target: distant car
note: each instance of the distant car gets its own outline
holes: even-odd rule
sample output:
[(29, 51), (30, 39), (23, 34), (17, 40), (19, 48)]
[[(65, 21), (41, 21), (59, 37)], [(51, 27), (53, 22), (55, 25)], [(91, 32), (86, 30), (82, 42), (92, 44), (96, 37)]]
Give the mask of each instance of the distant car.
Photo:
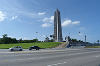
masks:
[(22, 51), (24, 49), (20, 46), (16, 46), (8, 49), (11, 51)]
[(32, 46), (28, 48), (30, 49), (29, 50), (35, 49), (38, 50), (41, 48), (37, 46)]

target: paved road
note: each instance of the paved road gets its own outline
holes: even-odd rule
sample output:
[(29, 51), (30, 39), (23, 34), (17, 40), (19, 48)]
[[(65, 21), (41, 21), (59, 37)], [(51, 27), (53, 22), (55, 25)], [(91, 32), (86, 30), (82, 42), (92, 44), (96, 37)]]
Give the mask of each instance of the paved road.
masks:
[(20, 52), (9, 52), (6, 50), (0, 50), (0, 66), (100, 66), (100, 49), (95, 49), (97, 48), (93, 49), (85, 49), (81, 48), (83, 49), (50, 49), (35, 51), (36, 50), (32, 51), (27, 51), (27, 50)]

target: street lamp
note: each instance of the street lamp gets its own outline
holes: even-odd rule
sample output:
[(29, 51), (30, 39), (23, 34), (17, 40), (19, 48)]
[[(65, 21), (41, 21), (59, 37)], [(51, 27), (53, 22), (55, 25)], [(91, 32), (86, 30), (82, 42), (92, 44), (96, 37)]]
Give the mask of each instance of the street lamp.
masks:
[(86, 44), (86, 40), (87, 36), (85, 34), (85, 42)]

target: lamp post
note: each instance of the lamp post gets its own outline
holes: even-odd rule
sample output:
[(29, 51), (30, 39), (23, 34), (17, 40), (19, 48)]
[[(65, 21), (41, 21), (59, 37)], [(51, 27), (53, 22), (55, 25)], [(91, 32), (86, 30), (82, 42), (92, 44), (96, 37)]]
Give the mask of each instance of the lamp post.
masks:
[(85, 46), (86, 44), (87, 36), (85, 34)]
[(86, 40), (87, 36), (85, 34), (85, 42), (86, 44)]

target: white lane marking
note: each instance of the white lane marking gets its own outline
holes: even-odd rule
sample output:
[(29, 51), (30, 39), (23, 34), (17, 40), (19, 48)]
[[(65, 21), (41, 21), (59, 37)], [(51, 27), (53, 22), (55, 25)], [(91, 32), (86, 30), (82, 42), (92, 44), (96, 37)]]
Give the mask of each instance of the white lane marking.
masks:
[(63, 63), (59, 63), (48, 65), (46, 66), (55, 66), (67, 63), (68, 62), (61, 62)]
[(53, 64), (51, 65), (57, 66), (59, 64)]
[(61, 64), (63, 63), (59, 63), (57, 64)]
[[(49, 57), (40, 57), (38, 58), (30, 58), (20, 59), (16, 59), (12, 61), (23, 60), (27, 61), (25, 60), (30, 60), (34, 59), (32, 60), (37, 59), (45, 59)], [(93, 52), (88, 52), (78, 53), (65, 55), (60, 55), (63, 56), (67, 56), (76, 55), (88, 53), (99, 52), (100, 52), (100, 51), (91, 51)], [(50, 56), (49, 58), (58, 57), (60, 56), (52, 56), (54, 57)], [(14, 54), (15, 56), (17, 55), (15, 54)], [(97, 55), (96, 57), (98, 57)], [(27, 54), (26, 53), (26, 55), (27, 55)], [(99, 55), (99, 57), (100, 57), (100, 56)], [(10, 62), (10, 61), (9, 60), (9, 62)]]
[(98, 57), (100, 56), (96, 56), (94, 57)]
[(10, 52), (8, 52), (13, 54), (11, 55), (0, 55), (1, 56), (26, 56), (37, 55), (44, 55), (48, 54), (52, 54), (54, 53), (49, 53), (37, 54), (31, 53), (33, 54), (23, 53), (25, 54), (21, 53)]
[(40, 52), (53, 52), (60, 51), (73, 50), (81, 50), (79, 49), (66, 49), (62, 50), (58, 49), (59, 50), (54, 50), (50, 49), (52, 50), (45, 50), (33, 51), (16, 51), (12, 52), (8, 51), (0, 52), (1, 53), (27, 53)]
[[(28, 54), (24, 53), (26, 54), (17, 53), (9, 52), (13, 54), (14, 55), (0, 55), (1, 56), (22, 56), (20, 55), (24, 56), (23, 55), (27, 56), (32, 55), (45, 55), (45, 53), (44, 54)], [(90, 52), (84, 52), (80, 53), (68, 54), (66, 56), (76, 55), (88, 53), (99, 52), (100, 52), (100, 51), (94, 51)], [(46, 53), (47, 54), (54, 54), (52, 53)], [(56, 57), (55, 55), (54, 57)], [(63, 55), (62, 54), (62, 56), (63, 56)], [(65, 56), (65, 55), (64, 54), (64, 56)]]
[(49, 66), (53, 66), (51, 65), (46, 65)]
[(14, 52), (0, 52), (1, 53), (16, 53)]
[[(8, 53), (12, 53), (14, 55), (0, 55), (1, 56), (17, 56), (26, 55), (24, 56), (29, 55), (43, 55), (48, 54), (52, 54), (54, 53), (50, 53), (38, 54), (25, 54), (27, 53), (24, 54), (12, 52), (6, 52)], [(71, 54), (67, 54), (67, 56), (74, 55), (83, 54), (87, 53), (100, 52), (100, 51), (90, 51), (92, 52), (87, 52), (77, 53)], [(58, 53), (62, 53), (64, 52), (60, 52)]]
[(96, 57), (96, 58), (100, 57), (100, 55), (94, 57)]
[[(32, 60), (33, 59), (34, 60), (34, 59), (44, 59), (49, 57), (39, 57), (39, 58), (26, 58), (26, 59), (17, 59), (15, 60), (16, 62), (17, 60)], [(92, 51), (92, 52), (75, 53), (75, 54), (61, 55), (61, 56), (71, 56), (71, 55), (79, 55), (79, 54), (85, 54), (85, 53), (93, 53), (93, 52), (98, 52), (98, 51)], [(58, 57), (58, 56), (53, 56), (53, 57), (51, 56), (52, 58), (54, 57)], [(95, 56), (95, 57), (100, 57), (100, 56)], [(62, 64), (62, 63), (58, 63), (58, 64)], [(17, 56), (15, 53), (15, 56)], [(24, 54), (22, 54), (23, 56)], [(26, 56), (27, 54), (25, 54)], [(66, 63), (65, 61), (64, 63)], [(18, 55), (18, 56), (20, 56)], [(100, 52), (100, 51), (99, 51)], [(29, 54), (30, 55), (30, 54)], [(13, 60), (14, 61), (14, 60)]]
[(91, 53), (96, 52), (100, 52), (100, 51), (92, 51), (90, 52), (83, 52), (81, 53), (69, 54), (66, 56), (77, 55), (82, 54)]
[(68, 62), (63, 62), (66, 63)]

